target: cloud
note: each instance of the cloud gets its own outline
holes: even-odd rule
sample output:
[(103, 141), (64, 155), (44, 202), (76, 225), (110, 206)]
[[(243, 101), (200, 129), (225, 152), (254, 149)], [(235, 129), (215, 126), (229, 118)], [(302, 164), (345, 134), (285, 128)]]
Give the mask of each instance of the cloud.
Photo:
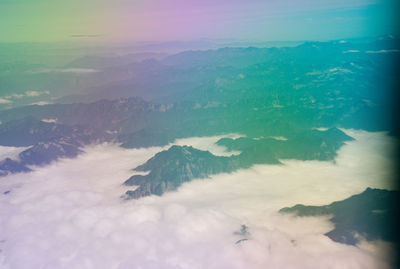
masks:
[(18, 160), (19, 159), (18, 157), (19, 153), (20, 153), (28, 149), (30, 147), (15, 147), (1, 146), (0, 144), (0, 161), (5, 160), (3, 159), (9, 158), (14, 160)]
[(6, 99), (0, 98), (0, 104), (8, 104), (13, 102), (11, 101)]
[(26, 91), (25, 94), (25, 96), (30, 97), (34, 97), (46, 94), (47, 96), (49, 93), (49, 91), (44, 91), (40, 92), (38, 91)]
[(29, 90), (31, 91), (26, 91), (22, 93), (9, 95), (5, 96), (4, 95), (5, 100), (11, 102), (9, 99), (19, 99), (27, 97), (36, 97), (44, 95), (49, 95), (50, 93), (50, 92), (46, 90), (47, 91), (35, 91)]
[(49, 101), (38, 101), (40, 102), (36, 102), (29, 105), (37, 105), (41, 106), (51, 104), (53, 104), (53, 102)]
[(374, 54), (387, 53), (395, 53), (400, 52), (400, 50), (394, 49), (390, 49), (392, 50), (387, 50), (371, 51), (366, 51), (366, 53)]
[[(382, 247), (381, 243), (364, 243), (359, 247), (345, 245), (334, 242), (322, 235), (333, 227), (326, 217), (302, 218), (276, 214), (281, 207), (302, 203), (319, 205), (342, 199), (364, 190), (367, 186), (391, 188), (391, 169), (394, 164), (388, 151), (395, 141), (382, 133), (371, 133), (348, 130), (358, 140), (349, 142), (339, 150), (336, 162), (331, 162), (284, 160), (284, 165), (259, 165), (230, 174), (216, 175), (209, 179), (193, 181), (183, 185), (178, 191), (168, 193), (161, 197), (152, 196), (132, 201), (121, 201), (120, 197), (128, 188), (121, 183), (134, 173), (131, 169), (144, 162), (163, 148), (126, 149), (110, 144), (85, 147), (86, 152), (75, 159), (61, 160), (49, 166), (37, 168), (36, 172), (6, 176), (0, 183), (0, 193), (11, 191), (6, 195), (0, 195), (0, 267), (9, 268), (227, 268), (388, 268), (388, 261), (379, 251)], [(208, 138), (193, 138), (180, 141), (227, 155)], [(243, 236), (234, 233), (240, 230), (242, 223), (248, 226), (248, 240), (235, 245)]]
[(343, 68), (337, 67), (333, 68), (332, 68), (328, 70), (328, 72), (339, 73), (354, 73), (351, 70)]
[(50, 118), (48, 119), (43, 119), (40, 121), (47, 123), (56, 123), (57, 122), (57, 118)]
[(343, 53), (358, 53), (361, 51), (357, 50), (345, 50), (347, 51), (343, 51)]
[(285, 141), (289, 140), (285, 137), (281, 136), (272, 136), (269, 138), (272, 138), (276, 140)]

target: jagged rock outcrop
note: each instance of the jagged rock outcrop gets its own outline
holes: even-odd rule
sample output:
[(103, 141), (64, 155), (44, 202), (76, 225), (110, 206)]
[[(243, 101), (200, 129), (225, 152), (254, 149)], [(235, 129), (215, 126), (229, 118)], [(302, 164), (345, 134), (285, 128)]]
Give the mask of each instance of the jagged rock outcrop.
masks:
[(177, 189), (182, 184), (196, 178), (205, 178), (213, 174), (233, 171), (237, 169), (238, 163), (236, 158), (232, 158), (216, 156), (207, 151), (198, 150), (190, 146), (171, 146), (168, 150), (158, 153), (144, 164), (139, 166), (134, 169), (136, 171), (151, 172), (147, 175), (135, 175), (128, 179), (124, 184), (130, 186), (140, 186), (135, 190), (126, 193), (128, 199), (135, 199), (153, 194), (160, 195), (167, 191), (172, 191)]
[(27, 166), (18, 161), (10, 159), (11, 158), (7, 158), (1, 161), (0, 162), (0, 177), (2, 176), (6, 176), (9, 174), (13, 173), (26, 172), (30, 172), (31, 170), (30, 168), (26, 167)]

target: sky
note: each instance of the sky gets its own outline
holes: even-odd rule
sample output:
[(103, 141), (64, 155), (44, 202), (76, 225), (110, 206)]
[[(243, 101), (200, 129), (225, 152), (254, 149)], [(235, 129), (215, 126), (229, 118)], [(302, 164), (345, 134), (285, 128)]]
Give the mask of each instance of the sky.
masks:
[[(133, 174), (132, 169), (165, 148), (124, 149), (112, 144), (93, 145), (85, 148), (85, 152), (74, 159), (65, 159), (37, 169), (31, 173), (10, 175), (0, 183), (0, 267), (5, 269), (18, 268), (86, 268), (107, 269), (210, 268), (220, 269), (265, 268), (285, 268), (382, 269), (390, 268), (392, 245), (386, 242), (361, 242), (357, 247), (334, 242), (323, 234), (334, 228), (328, 217), (297, 217), (276, 213), (280, 208), (301, 203), (311, 205), (324, 205), (364, 191), (367, 187), (392, 189), (391, 172), (395, 164), (389, 154), (395, 140), (383, 133), (373, 133), (347, 130), (356, 140), (349, 142), (339, 150), (335, 162), (284, 160), (282, 165), (258, 165), (229, 174), (218, 174), (206, 179), (185, 183), (177, 191), (165, 193), (162, 197), (152, 196), (125, 202), (119, 198), (129, 187), (121, 184)], [(189, 144), (222, 155), (230, 154), (214, 144), (220, 137), (179, 139), (175, 144)], [(240, 234), (241, 224), (248, 227), (246, 234)], [(234, 243), (243, 238), (250, 239), (237, 244)]]
[(394, 0), (251, 0), (247, 1), (231, 0), (91, 0), (84, 1), (76, 0), (65, 1), (43, 0), (0, 0), (0, 42), (32, 42), (87, 41), (122, 43), (127, 42), (185, 40), (191, 40), (203, 38), (218, 39), (235, 39), (257, 41), (266, 41), (327, 40), (351, 37), (360, 37), (393, 34), (398, 32), (395, 12), (397, 8)]

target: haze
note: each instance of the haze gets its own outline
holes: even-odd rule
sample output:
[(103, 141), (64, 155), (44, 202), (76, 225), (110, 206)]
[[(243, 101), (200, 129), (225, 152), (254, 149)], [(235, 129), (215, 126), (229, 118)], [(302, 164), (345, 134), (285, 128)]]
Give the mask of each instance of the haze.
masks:
[(243, 1), (234, 0), (198, 1), (171, 0), (167, 1), (155, 0), (150, 1), (138, 0), (133, 1), (123, 0), (56, 1), (46, 0), (32, 1), (28, 0), (10, 1), (0, 1), (1, 34), (0, 42), (43, 42), (66, 41), (120, 43), (130, 43), (144, 41), (190, 40), (203, 38), (214, 39), (233, 39), (258, 41), (285, 40), (325, 40), (394, 34), (398, 32), (395, 10), (399, 9), (395, 0), (379, 0), (327, 1), (307, 0), (263, 1), (259, 0)]

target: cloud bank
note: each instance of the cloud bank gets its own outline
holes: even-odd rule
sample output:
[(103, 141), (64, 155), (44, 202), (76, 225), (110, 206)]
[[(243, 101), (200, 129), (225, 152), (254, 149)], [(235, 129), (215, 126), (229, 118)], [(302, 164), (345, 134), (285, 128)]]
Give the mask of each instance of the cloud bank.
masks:
[(34, 91), (30, 90), (22, 93), (17, 93), (5, 96), (0, 97), (0, 104), (8, 104), (12, 103), (16, 100), (24, 98), (29, 98), (38, 97), (44, 95), (48, 95), (51, 93), (48, 91)]
[[(259, 165), (230, 174), (220, 174), (204, 180), (196, 180), (183, 185), (175, 192), (168, 193), (161, 197), (152, 196), (133, 201), (121, 201), (119, 197), (130, 187), (120, 185), (134, 173), (131, 169), (144, 162), (163, 148), (132, 149), (128, 150), (109, 144), (98, 145), (85, 148), (86, 153), (75, 159), (62, 160), (28, 174), (19, 174), (6, 177), (0, 183), (0, 268), (198, 268), (354, 268), (389, 268), (390, 260), (380, 252), (391, 248), (390, 244), (364, 242), (358, 247), (335, 243), (323, 234), (332, 229), (332, 224), (324, 217), (300, 218), (276, 214), (282, 206), (291, 206), (297, 203), (314, 204), (326, 204), (363, 191), (367, 186), (391, 188), (391, 168), (393, 164), (388, 150), (393, 146), (394, 141), (382, 133), (347, 131), (357, 139), (342, 147), (335, 162), (283, 160), (284, 165)], [(218, 138), (193, 138), (177, 141), (224, 154), (214, 143)], [(239, 235), (242, 224), (248, 226), (248, 235)], [(245, 237), (249, 240), (234, 244)]]
[(11, 101), (3, 98), (0, 98), (0, 104), (7, 104), (11, 103)]
[(4, 159), (9, 158), (15, 160), (19, 160), (19, 156), (18, 158), (19, 153), (20, 153), (30, 148), (31, 147), (16, 147), (0, 146), (0, 161)]

